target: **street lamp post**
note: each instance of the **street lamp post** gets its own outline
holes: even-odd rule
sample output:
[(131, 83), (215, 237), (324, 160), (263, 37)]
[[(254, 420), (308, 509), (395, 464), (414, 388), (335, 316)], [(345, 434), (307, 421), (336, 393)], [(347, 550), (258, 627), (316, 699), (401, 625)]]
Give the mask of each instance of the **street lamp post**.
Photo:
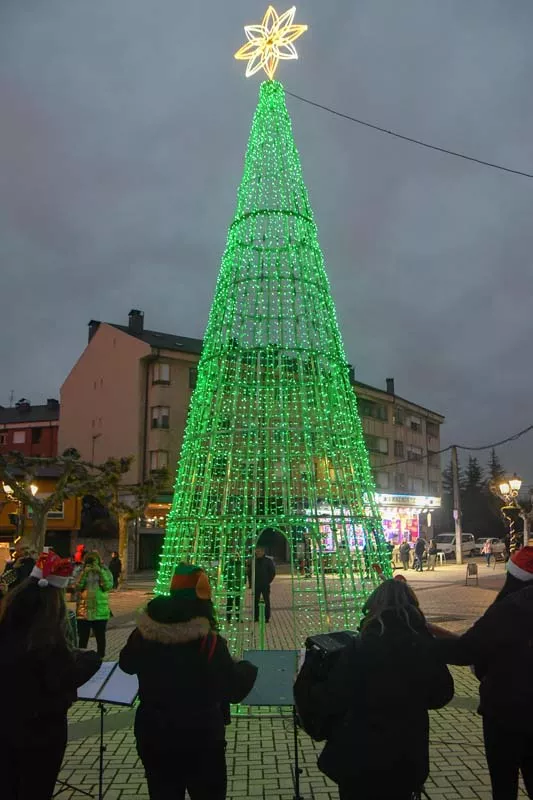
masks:
[[(503, 500), (504, 504), (501, 509), (502, 514), (509, 525), (509, 554), (511, 555), (522, 547), (522, 543), (520, 537), (515, 528), (515, 520), (518, 515), (522, 516), (522, 509), (517, 500), (522, 483), (521, 479), (515, 472), (511, 478), (503, 478), (491, 485), (490, 489)], [(524, 521), (525, 531), (527, 527)]]

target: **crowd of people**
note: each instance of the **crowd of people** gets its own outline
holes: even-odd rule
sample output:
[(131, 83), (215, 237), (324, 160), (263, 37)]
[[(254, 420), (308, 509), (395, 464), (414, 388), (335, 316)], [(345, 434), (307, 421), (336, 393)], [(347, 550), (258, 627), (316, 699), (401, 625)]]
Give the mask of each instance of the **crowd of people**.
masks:
[[(430, 770), (428, 711), (444, 707), (453, 698), (454, 686), (447, 664), (471, 666), (480, 680), (480, 711), (493, 800), (516, 800), (520, 771), (529, 797), (533, 798), (533, 684), (529, 679), (533, 665), (533, 547), (524, 547), (508, 561), (506, 582), (493, 603), (469, 631), (459, 637), (427, 621), (416, 596), (403, 575), (382, 582), (366, 601), (359, 632), (325, 670), (310, 650), (296, 679), (294, 696), (303, 728), (325, 744), (317, 763), (321, 771), (338, 785), (340, 800), (411, 800), (421, 792)], [(146, 606), (119, 657), (120, 668), (139, 679), (139, 698), (134, 729), (138, 754), (144, 767), (151, 800), (184, 799), (186, 790), (192, 800), (225, 800), (228, 792), (224, 729), (230, 722), (230, 704), (240, 702), (252, 689), (258, 670), (249, 662), (232, 659), (226, 641), (219, 635), (208, 576), (201, 567), (181, 563), (175, 568), (168, 596), (155, 597)], [(77, 688), (97, 672), (105, 653), (105, 626), (109, 613), (108, 595), (113, 586), (113, 575), (95, 553), (86, 553), (78, 564), (49, 550), (42, 553), (25, 577), (7, 591), (0, 605), (0, 680), (8, 689), (3, 702), (5, 725), (0, 728), (0, 766), (3, 776), (2, 798), (9, 800), (51, 800), (66, 746), (68, 709), (76, 699)], [(266, 607), (273, 573), (264, 551), (258, 550), (250, 577)], [(77, 623), (81, 648), (75, 647), (68, 629), (65, 596), (70, 586), (78, 596)], [(91, 628), (95, 634), (98, 652), (85, 650)]]

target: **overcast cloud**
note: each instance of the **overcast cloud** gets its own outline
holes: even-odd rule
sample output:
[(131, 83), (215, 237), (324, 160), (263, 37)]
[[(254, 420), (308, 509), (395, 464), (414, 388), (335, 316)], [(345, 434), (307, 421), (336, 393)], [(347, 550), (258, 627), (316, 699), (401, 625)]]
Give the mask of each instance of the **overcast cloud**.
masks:
[[(0, 9), (0, 233), (1, 297), (0, 404), (8, 404), (10, 391), (38, 403), (54, 395), (85, 345), (89, 318), (123, 323), (131, 307), (144, 309), (146, 327), (202, 337), (236, 195), (260, 80), (244, 80), (244, 65), (231, 57), (243, 41), (243, 24), (261, 20), (267, 0), (22, 0), (3, 0)], [(360, 380), (382, 386), (387, 376), (395, 376), (397, 393), (446, 415), (443, 443), (485, 443), (533, 423), (531, 358), (533, 277), (533, 181), (434, 153), (360, 127), (289, 98), (288, 105), (317, 222), (347, 352)], [(289, 90), (400, 132), (516, 168), (533, 172), (533, 3), (522, 0), (300, 0), (296, 19), (311, 28), (298, 42), (300, 63), (282, 63), (278, 76)], [(526, 482), (533, 483), (533, 434), (501, 452), (506, 467), (521, 471)]]

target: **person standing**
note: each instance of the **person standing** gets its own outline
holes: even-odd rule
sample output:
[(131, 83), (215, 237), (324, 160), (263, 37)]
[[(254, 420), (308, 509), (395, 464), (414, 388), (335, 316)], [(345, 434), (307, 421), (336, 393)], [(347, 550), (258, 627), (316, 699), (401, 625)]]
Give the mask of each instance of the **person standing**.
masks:
[(408, 541), (406, 539), (400, 546), (399, 550), (400, 554), (401, 563), (404, 570), (408, 570), (409, 568), (410, 557), (411, 549)]
[[(250, 588), (255, 587), (254, 602), (254, 618), (256, 622), (259, 620), (259, 605), (262, 598), (265, 606), (265, 622), (269, 622), (271, 615), (270, 590), (270, 586), (276, 575), (275, 565), (273, 559), (267, 556), (263, 547), (259, 546), (255, 548), (255, 557), (254, 561), (249, 563), (248, 568), (248, 579)], [(254, 574), (251, 573), (253, 568)]]
[(529, 679), (533, 672), (533, 546), (526, 546), (512, 555), (507, 564), (507, 575), (505, 584), (493, 603), (484, 614), (466, 633), (459, 637), (435, 640), (434, 646), (438, 655), (445, 663), (465, 666), (473, 664), (480, 683), (480, 701), (479, 712), (483, 718), (483, 729), (486, 757), (491, 780), (493, 800), (515, 800), (518, 796), (518, 779), (521, 772), (529, 799), (533, 797), (533, 682)]
[(109, 563), (109, 570), (113, 577), (113, 589), (118, 589), (120, 577), (122, 572), (122, 563), (118, 553), (119, 552), (113, 551), (111, 559)]
[(435, 571), (436, 562), (437, 558), (438, 550), (436, 540), (432, 539), (429, 546), (428, 551), (428, 571)]
[(72, 651), (66, 638), (64, 590), (72, 568), (69, 559), (62, 559), (53, 552), (43, 552), (30, 576), (7, 595), (0, 608), (0, 684), (10, 689), (3, 693), (2, 710), (5, 724), (0, 727), (0, 767), (2, 800), (51, 800), (67, 742), (67, 710), (77, 698), (76, 689), (92, 677), (102, 662), (95, 652)]
[(94, 551), (86, 555), (83, 568), (73, 589), (76, 594), (76, 615), (79, 645), (83, 649), (87, 647), (91, 630), (93, 631), (96, 641), (98, 655), (103, 659), (105, 655), (107, 622), (111, 615), (109, 604), (109, 592), (113, 585), (113, 577), (110, 571), (104, 566), (98, 553)]
[[(400, 579), (385, 580), (366, 601), (360, 635), (343, 649), (326, 677), (315, 674), (312, 651), (307, 657), (294, 685), (296, 708), (307, 709), (315, 724), (319, 720), (322, 737), (327, 741), (318, 761), (318, 768), (338, 785), (340, 800), (410, 800), (416, 792), (420, 792), (429, 773), (429, 709), (444, 707), (452, 698), (454, 691), (453, 680), (448, 670), (435, 655), (432, 647), (433, 639), (415, 596), (402, 575)], [(391, 666), (396, 679), (390, 680)]]
[(2, 578), (2, 583), (6, 586), (8, 591), (12, 591), (26, 579), (30, 576), (36, 562), (28, 547), (22, 547), (14, 552), (12, 561), (7, 563)]
[(490, 562), (493, 555), (493, 547), (492, 543), (490, 539), (486, 539), (483, 545), (482, 553), (485, 557), (487, 563), (487, 567), (490, 567)]
[(191, 800), (225, 800), (227, 788), (225, 752), (225, 725), (230, 725), (229, 704), (239, 702), (251, 691), (257, 675), (257, 668), (249, 662), (232, 660), (225, 639), (218, 636), (209, 582), (206, 573), (197, 566), (181, 563), (176, 568), (170, 584), (170, 596), (159, 596), (150, 601), (120, 654), (119, 665), (124, 672), (138, 675), (140, 703), (137, 710), (134, 728), (138, 753), (144, 767), (151, 800), (184, 800), (186, 790)]
[(226, 589), (226, 618), (227, 622), (231, 622), (234, 615), (237, 622), (240, 622), (241, 616), (241, 594), (244, 592), (245, 584), (241, 585), (243, 578), (243, 569), (242, 560), (238, 551), (228, 556), (225, 567), (224, 574)]
[(423, 537), (419, 537), (415, 545), (414, 551), (415, 553), (415, 562), (414, 566), (416, 571), (423, 571), (423, 560), (427, 545), (426, 541)]

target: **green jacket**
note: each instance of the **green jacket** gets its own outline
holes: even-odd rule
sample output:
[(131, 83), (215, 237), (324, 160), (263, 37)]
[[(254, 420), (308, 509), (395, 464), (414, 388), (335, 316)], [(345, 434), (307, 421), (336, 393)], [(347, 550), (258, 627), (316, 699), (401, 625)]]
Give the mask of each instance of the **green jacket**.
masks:
[(77, 594), (76, 609), (76, 618), (92, 621), (109, 619), (111, 615), (108, 594), (113, 585), (113, 577), (108, 568), (102, 565), (98, 571), (85, 569), (82, 572), (74, 588)]

